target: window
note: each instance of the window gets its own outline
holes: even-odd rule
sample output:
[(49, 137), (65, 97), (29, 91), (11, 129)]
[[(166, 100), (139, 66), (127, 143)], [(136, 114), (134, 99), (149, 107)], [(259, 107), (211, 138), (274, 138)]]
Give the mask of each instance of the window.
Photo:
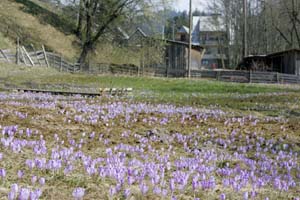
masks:
[(209, 61), (205, 59), (202, 60), (202, 65), (208, 65), (209, 63)]

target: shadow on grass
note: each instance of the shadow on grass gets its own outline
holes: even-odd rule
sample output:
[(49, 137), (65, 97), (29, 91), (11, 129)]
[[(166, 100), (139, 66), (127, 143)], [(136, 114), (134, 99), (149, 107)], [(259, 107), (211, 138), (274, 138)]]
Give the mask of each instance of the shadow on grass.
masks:
[(71, 34), (75, 32), (75, 25), (69, 20), (65, 19), (65, 18), (54, 13), (44, 8), (29, 0), (14, 0), (18, 3), (20, 3), (24, 5), (23, 11), (31, 14), (38, 17), (38, 18), (42, 23), (46, 23), (51, 25), (61, 31), (66, 34)]

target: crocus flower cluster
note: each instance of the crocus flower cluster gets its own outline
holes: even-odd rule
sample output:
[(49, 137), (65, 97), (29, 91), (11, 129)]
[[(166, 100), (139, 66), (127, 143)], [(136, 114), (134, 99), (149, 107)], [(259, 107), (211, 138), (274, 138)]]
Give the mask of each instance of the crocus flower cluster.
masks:
[[(59, 185), (67, 185), (64, 193), (54, 193), (62, 198), (79, 200), (84, 199), (122, 198), (129, 199), (133, 196), (141, 196), (150, 199), (156, 196), (171, 199), (191, 198), (196, 199), (272, 199), (299, 198), (297, 191), (300, 185), (299, 145), (288, 137), (288, 120), (278, 117), (258, 117), (250, 115), (240, 115), (236, 118), (234, 113), (228, 113), (216, 108), (210, 109), (177, 106), (166, 104), (133, 103), (128, 100), (104, 99), (93, 99), (77, 96), (72, 97), (54, 96), (47, 94), (14, 94), (0, 93), (2, 107), (0, 111), (0, 181), (11, 183), (8, 194), (8, 199), (30, 199), (49, 198), (51, 192), (60, 191)], [(13, 160), (16, 165), (12, 167), (2, 163)], [(271, 135), (278, 131), (276, 137)]]

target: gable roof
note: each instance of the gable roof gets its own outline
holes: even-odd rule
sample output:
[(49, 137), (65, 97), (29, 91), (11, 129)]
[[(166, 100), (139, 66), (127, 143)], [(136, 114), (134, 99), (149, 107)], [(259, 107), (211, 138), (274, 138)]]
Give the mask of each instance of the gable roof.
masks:
[(118, 31), (118, 32), (122, 37), (122, 39), (129, 39), (129, 35), (121, 28), (119, 27), (118, 26), (116, 30)]
[[(198, 29), (202, 32), (212, 32), (221, 31), (225, 31), (225, 24), (223, 19), (221, 15), (212, 15), (208, 16), (203, 16), (195, 17), (194, 20), (195, 25), (197, 20), (199, 24), (198, 27), (194, 27), (196, 28), (200, 28)], [(196, 24), (195, 26), (197, 26)]]
[(178, 32), (178, 33), (182, 33), (189, 34), (189, 28), (185, 26), (181, 26), (181, 27)]
[(142, 29), (138, 27), (134, 33), (130, 35), (132, 36), (129, 37), (129, 39), (136, 35), (141, 35), (143, 37), (147, 37), (147, 35)]
[[(201, 32), (224, 32), (225, 30), (224, 20), (222, 19), (221, 15), (211, 15), (209, 16), (193, 16), (192, 35), (192, 43), (195, 45), (199, 45), (200, 43), (200, 38), (199, 36)], [(178, 30), (178, 34), (179, 33), (189, 34), (189, 28), (185, 26), (183, 26)]]
[[(189, 47), (189, 43), (180, 41), (172, 40), (162, 40), (165, 41), (167, 43), (172, 44), (185, 46), (187, 48)], [(203, 50), (205, 48), (199, 44), (192, 44), (192, 49), (199, 51), (199, 52)]]

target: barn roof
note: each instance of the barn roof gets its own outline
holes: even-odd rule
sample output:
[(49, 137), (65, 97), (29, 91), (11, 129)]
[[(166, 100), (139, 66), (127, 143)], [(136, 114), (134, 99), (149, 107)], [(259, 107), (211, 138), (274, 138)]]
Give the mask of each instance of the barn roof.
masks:
[[(172, 40), (163, 40), (166, 41), (166, 42), (171, 44), (182, 45), (188, 47), (189, 47), (189, 43), (180, 41)], [(192, 44), (192, 49), (194, 49), (200, 51), (204, 49), (205, 48), (198, 44)]]
[(270, 57), (275, 56), (288, 53), (295, 52), (300, 53), (300, 49), (295, 49), (297, 48), (293, 49), (290, 49), (278, 52), (277, 52), (272, 53), (266, 56)]

